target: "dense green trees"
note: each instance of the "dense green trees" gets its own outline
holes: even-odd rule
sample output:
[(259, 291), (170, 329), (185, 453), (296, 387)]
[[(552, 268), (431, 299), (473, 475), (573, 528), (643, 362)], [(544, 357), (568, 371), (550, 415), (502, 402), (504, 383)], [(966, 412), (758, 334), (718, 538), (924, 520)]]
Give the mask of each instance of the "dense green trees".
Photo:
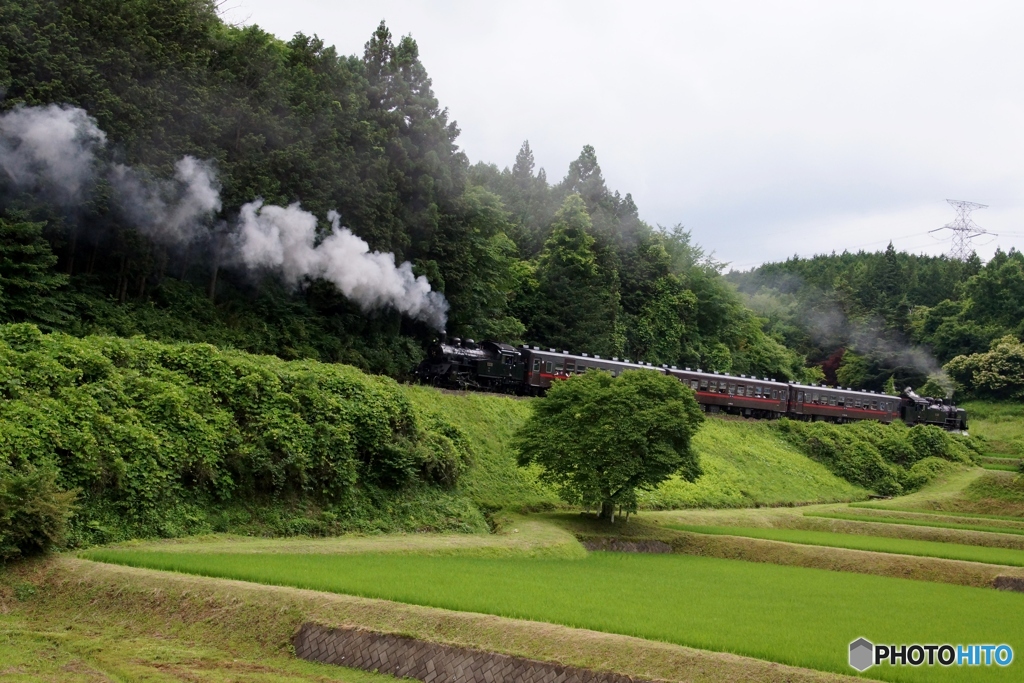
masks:
[(48, 267), (51, 286), (67, 275), (63, 308), (32, 305), (32, 321), (78, 334), (101, 332), (210, 342), (289, 357), (317, 357), (400, 376), (413, 366), (432, 331), (386, 310), (366, 315), (323, 282), (304, 282), (296, 294), (271, 277), (239, 268), (223, 226), (230, 228), (243, 204), (257, 198), (279, 206), (298, 201), (322, 221), (335, 208), (344, 223), (372, 247), (411, 262), (451, 304), (448, 332), (467, 337), (523, 341), (651, 361), (790, 378), (802, 376), (802, 359), (769, 335), (720, 277), (720, 265), (704, 255), (683, 229), (664, 230), (643, 224), (632, 197), (607, 188), (595, 149), (586, 145), (560, 182), (551, 184), (524, 142), (511, 169), (469, 164), (457, 145), (458, 128), (438, 102), (413, 38), (395, 40), (383, 22), (370, 37), (361, 56), (342, 56), (318, 38), (299, 34), (284, 42), (254, 26), (239, 28), (223, 25), (211, 0), (53, 3), (40, 0), (0, 0), (0, 86), (7, 94), (0, 108), (57, 103), (83, 107), (107, 134), (103, 163), (127, 163), (147, 178), (168, 178), (176, 161), (186, 154), (213, 163), (221, 190), (221, 210), (190, 245), (159, 243), (136, 231), (113, 200), (106, 178), (99, 178), (87, 202), (67, 216), (35, 198), (3, 190), (3, 208), (22, 207), (27, 213), (9, 225), (39, 224), (58, 262)]
[(678, 474), (688, 481), (694, 481), (701, 473), (697, 455), (690, 447), (691, 439), (705, 418), (691, 390), (671, 376), (640, 370), (623, 372), (618, 378), (604, 372), (590, 371), (553, 385), (545, 397), (534, 402), (532, 415), (517, 433), (520, 465), (537, 464), (542, 467), (541, 479), (555, 486), (566, 502), (600, 508), (602, 518), (613, 521), (616, 507), (635, 512), (637, 504), (636, 490), (653, 488), (673, 474)]
[(730, 273), (728, 277), (747, 295), (747, 303), (769, 321), (769, 327), (791, 348), (807, 355), (811, 362), (821, 363), (830, 380), (844, 385), (881, 390), (889, 378), (895, 377), (896, 386), (920, 386), (945, 363), (957, 356), (984, 353), (994, 341), (1010, 333), (1020, 340), (1024, 335), (1024, 255), (1017, 251), (999, 252), (985, 265), (976, 256), (966, 262), (896, 252), (891, 243), (885, 252), (823, 255), (764, 265), (747, 273)]

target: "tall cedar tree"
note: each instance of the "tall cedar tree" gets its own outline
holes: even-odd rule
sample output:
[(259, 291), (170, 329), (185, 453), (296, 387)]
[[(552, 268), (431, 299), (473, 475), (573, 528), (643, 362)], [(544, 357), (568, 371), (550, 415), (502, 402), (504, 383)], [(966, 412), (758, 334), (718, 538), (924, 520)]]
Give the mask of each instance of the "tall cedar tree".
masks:
[(576, 193), (567, 197), (555, 217), (555, 223), (538, 262), (535, 275), (537, 283), (532, 316), (527, 323), (529, 338), (543, 340), (551, 346), (572, 351), (614, 355), (620, 353), (616, 325), (619, 309), (618, 277), (616, 272), (605, 267), (599, 260), (591, 230), (591, 221), (582, 197)]

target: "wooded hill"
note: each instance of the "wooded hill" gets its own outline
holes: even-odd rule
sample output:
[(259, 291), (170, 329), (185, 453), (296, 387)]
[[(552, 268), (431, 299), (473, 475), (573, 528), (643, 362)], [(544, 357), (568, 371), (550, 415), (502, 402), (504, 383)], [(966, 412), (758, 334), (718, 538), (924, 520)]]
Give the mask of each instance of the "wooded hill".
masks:
[(281, 207), (296, 201), (319, 218), (322, 236), (330, 209), (371, 247), (413, 264), (450, 303), (448, 331), (457, 336), (531, 342), (578, 351), (784, 378), (802, 377), (803, 360), (771, 337), (720, 276), (721, 266), (701, 251), (681, 228), (664, 230), (644, 224), (632, 199), (606, 187), (594, 148), (586, 146), (559, 182), (549, 182), (525, 142), (510, 170), (469, 162), (456, 143), (459, 129), (436, 98), (412, 37), (393, 38), (384, 23), (372, 34), (361, 56), (343, 56), (317, 38), (299, 34), (284, 42), (256, 27), (225, 26), (210, 0), (45, 2), (0, 2), (0, 85), (6, 93), (2, 109), (57, 104), (83, 108), (108, 138), (99, 155), (156, 179), (170, 178), (183, 154), (212, 162), (220, 187), (221, 209), (186, 248), (169, 248), (146, 237), (117, 211), (102, 177), (83, 205), (72, 212), (7, 188), (4, 198), (3, 246), (40, 278), (23, 287), (17, 273), (0, 271), (5, 319), (83, 335), (95, 332), (206, 342), (289, 358), (312, 357), (399, 376), (411, 369), (434, 330), (385, 309), (366, 314), (322, 280), (306, 279), (296, 290), (272, 275), (238, 269), (216, 241), (218, 225), (235, 223), (241, 206), (258, 198)]
[[(1024, 398), (1024, 265), (1024, 254), (1015, 250), (999, 251), (984, 265), (976, 255), (966, 261), (896, 252), (891, 243), (885, 252), (830, 254), (766, 264), (747, 272), (732, 272), (727, 276), (745, 295), (745, 302), (766, 321), (766, 329), (813, 363), (821, 364), (827, 380), (846, 386), (881, 390), (893, 376), (897, 387), (920, 387), (942, 364), (963, 391), (989, 398)], [(932, 385), (926, 392), (939, 396), (946, 388)]]

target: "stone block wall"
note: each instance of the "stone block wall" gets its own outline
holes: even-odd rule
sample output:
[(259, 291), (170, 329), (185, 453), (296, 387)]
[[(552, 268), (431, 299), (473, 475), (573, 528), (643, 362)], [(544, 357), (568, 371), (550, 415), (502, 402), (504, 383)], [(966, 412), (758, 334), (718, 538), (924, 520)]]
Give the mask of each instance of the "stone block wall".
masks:
[(293, 639), (296, 655), (303, 659), (385, 673), (400, 677), (414, 678), (429, 683), (635, 683), (641, 680), (618, 674), (588, 670), (482, 651), (438, 644), (394, 635), (378, 633), (351, 628), (332, 628), (313, 623), (305, 623)]

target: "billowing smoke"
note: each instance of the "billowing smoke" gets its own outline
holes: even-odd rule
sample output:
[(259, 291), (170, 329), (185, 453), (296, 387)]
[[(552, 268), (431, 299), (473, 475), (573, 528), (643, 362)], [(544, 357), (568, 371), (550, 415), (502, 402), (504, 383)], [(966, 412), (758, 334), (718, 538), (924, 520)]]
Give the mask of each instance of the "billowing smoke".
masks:
[(396, 266), (394, 254), (370, 251), (368, 243), (340, 225), (340, 215), (333, 210), (327, 215), (332, 224), (331, 231), (320, 243), (316, 244), (317, 219), (314, 215), (301, 209), (298, 203), (285, 207), (266, 205), (258, 200), (242, 206), (236, 238), (239, 255), (248, 268), (270, 268), (279, 271), (285, 280), (296, 286), (303, 278), (322, 278), (334, 284), (341, 293), (367, 311), (391, 307), (412, 318), (426, 322), (439, 330), (444, 330), (448, 305), (442, 294), (433, 291), (424, 275), (416, 278), (408, 261)]
[(947, 397), (952, 396), (954, 384), (932, 354), (925, 348), (907, 343), (896, 334), (885, 329), (885, 321), (877, 317), (854, 321), (849, 320), (837, 306), (826, 310), (812, 310), (803, 315), (806, 327), (814, 341), (828, 345), (840, 345), (852, 347), (858, 354), (884, 358), (898, 366), (913, 368), (939, 384), (946, 391)]
[(200, 236), (200, 230), (221, 207), (219, 187), (211, 164), (186, 156), (176, 163), (174, 178), (170, 180), (153, 179), (128, 166), (114, 165), (108, 176), (118, 205), (127, 218), (141, 231), (164, 245), (188, 245)]
[[(221, 206), (220, 187), (212, 164), (186, 156), (176, 163), (173, 179), (158, 179), (141, 170), (118, 164), (102, 164), (96, 154), (106, 143), (106, 135), (82, 108), (50, 105), (45, 107), (20, 106), (0, 116), (0, 165), (13, 187), (73, 210), (83, 204), (90, 189), (100, 178), (109, 184), (114, 205), (129, 224), (164, 246), (184, 247), (210, 236), (208, 227)], [(341, 225), (337, 211), (328, 213), (332, 231), (317, 244), (317, 218), (296, 204), (286, 207), (266, 206), (259, 200), (243, 205), (236, 229), (221, 243), (237, 247), (237, 254), (219, 254), (220, 259), (250, 268), (273, 269), (294, 287), (306, 279), (325, 278), (365, 311), (391, 308), (443, 331), (449, 304), (441, 294), (433, 291), (424, 276), (415, 277), (409, 262), (396, 265), (394, 254), (371, 251), (367, 243)]]
[(45, 107), (32, 107), (20, 106), (0, 115), (0, 164), (12, 184), (20, 190), (40, 195), (66, 208), (75, 207), (83, 201), (86, 188), (95, 179), (96, 165), (95, 151), (106, 143), (106, 136), (93, 118), (80, 108), (52, 104)]

